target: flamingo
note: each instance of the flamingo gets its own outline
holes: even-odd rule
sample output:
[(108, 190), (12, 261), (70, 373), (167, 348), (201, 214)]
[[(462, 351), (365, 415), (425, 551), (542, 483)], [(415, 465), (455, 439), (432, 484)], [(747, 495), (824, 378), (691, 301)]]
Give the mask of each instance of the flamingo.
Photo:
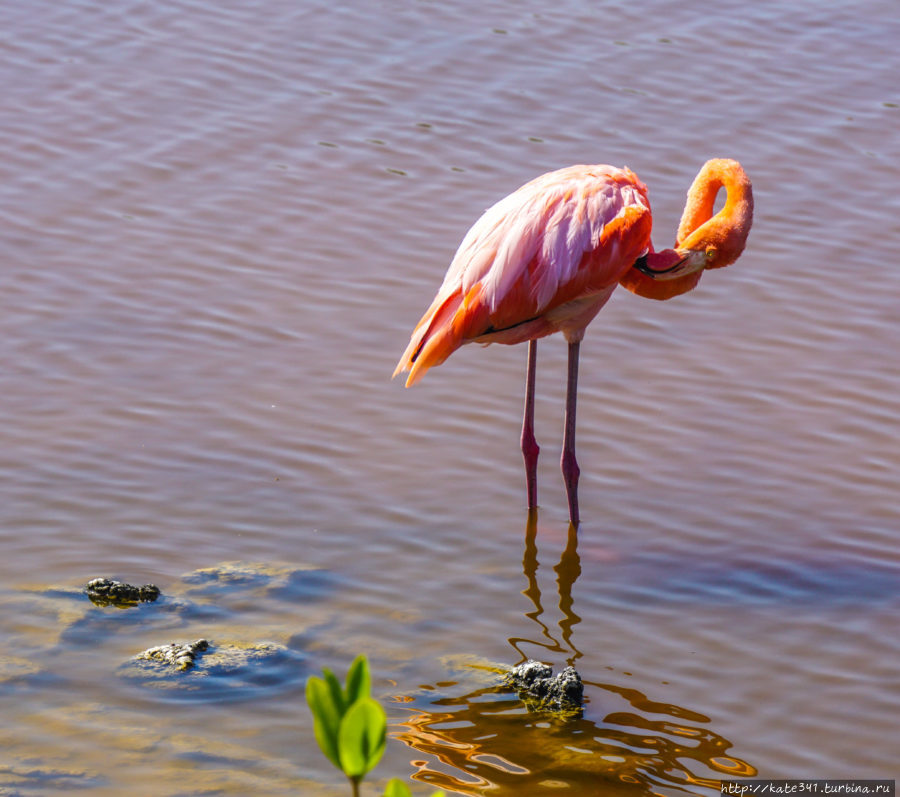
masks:
[[(654, 252), (651, 241), (652, 216), (646, 187), (631, 170), (607, 165), (574, 165), (538, 176), (488, 209), (464, 236), (435, 298), (415, 329), (393, 375), (408, 372), (406, 387), (416, 384), (429, 369), (444, 362), (459, 347), (469, 342), (515, 344), (528, 341), (525, 400), (521, 447), (525, 463), (528, 511), (537, 508), (536, 469), (539, 449), (534, 432), (534, 401), (537, 339), (561, 331), (568, 344), (568, 368), (563, 447), (561, 461), (571, 524), (577, 528), (580, 521), (577, 488), (580, 471), (575, 457), (575, 424), (579, 348), (587, 327), (619, 284), (642, 297), (665, 300), (694, 289), (704, 270), (731, 265), (743, 251), (752, 221), (753, 203), (751, 182), (736, 160), (713, 159), (706, 162), (691, 185), (673, 249)], [(723, 208), (714, 214), (715, 198), (722, 187), (727, 193)]]

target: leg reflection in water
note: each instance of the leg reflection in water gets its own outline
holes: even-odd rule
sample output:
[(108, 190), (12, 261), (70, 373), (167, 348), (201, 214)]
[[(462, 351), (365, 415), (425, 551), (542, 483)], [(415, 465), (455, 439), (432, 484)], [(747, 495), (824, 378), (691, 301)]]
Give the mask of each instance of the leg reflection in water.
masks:
[[(466, 795), (559, 795), (561, 788), (574, 795), (652, 795), (670, 791), (696, 793), (698, 788), (718, 789), (720, 779), (756, 776), (756, 768), (729, 753), (731, 742), (708, 728), (709, 718), (691, 709), (658, 701), (627, 685), (584, 680), (585, 691), (597, 707), (615, 705), (616, 711), (592, 711), (589, 701), (583, 716), (530, 710), (503, 681), (503, 672), (486, 664), (459, 667), (457, 681), (448, 672), (415, 694), (397, 697), (409, 713), (391, 734), (420, 754), (411, 761), (414, 779), (449, 792)], [(537, 511), (533, 509), (527, 517), (523, 565), (526, 587), (522, 592), (534, 607), (524, 615), (540, 629), (537, 639), (513, 637), (508, 640), (523, 661), (531, 657), (522, 648), (542, 648), (554, 665), (573, 664), (584, 657), (573, 640), (580, 618), (574, 609), (573, 589), (581, 571), (575, 527), (569, 529), (566, 546), (555, 569), (559, 596), (559, 640), (545, 621), (538, 576)]]
[(535, 622), (542, 630), (542, 635), (548, 642), (543, 642), (514, 637), (509, 639), (510, 644), (522, 656), (522, 660), (529, 658), (520, 648), (521, 643), (534, 644), (544, 648), (549, 652), (569, 654), (565, 662), (572, 666), (583, 655), (574, 645), (572, 639), (574, 628), (582, 619), (574, 612), (573, 587), (581, 572), (581, 564), (577, 549), (577, 527), (570, 523), (567, 538), (567, 545), (553, 571), (557, 574), (559, 605), (562, 616), (559, 622), (562, 644), (556, 640), (548, 627), (541, 619), (544, 612), (541, 601), (541, 593), (537, 577), (539, 565), (537, 543), (537, 509), (529, 511), (526, 524), (525, 539), (525, 552), (523, 558), (523, 570), (528, 586), (521, 592), (533, 603), (534, 611), (526, 612), (526, 616)]

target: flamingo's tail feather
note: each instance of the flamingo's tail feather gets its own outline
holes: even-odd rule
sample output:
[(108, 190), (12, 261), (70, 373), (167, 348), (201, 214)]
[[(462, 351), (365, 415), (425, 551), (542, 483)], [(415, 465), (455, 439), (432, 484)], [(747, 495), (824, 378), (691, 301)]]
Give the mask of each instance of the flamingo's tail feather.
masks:
[[(443, 327), (447, 326), (460, 304), (460, 292), (456, 291), (446, 296), (437, 296), (413, 331), (408, 345), (398, 363), (392, 378), (401, 373), (411, 372), (405, 384), (408, 387), (415, 383), (431, 366), (443, 361), (451, 352), (447, 352), (438, 362), (432, 361), (434, 348), (430, 343)], [(423, 359), (423, 352), (428, 351)]]
[(417, 325), (393, 375), (410, 372), (405, 384), (407, 388), (419, 381), (430, 368), (441, 364), (457, 349), (474, 335), (472, 330), (483, 322), (480, 317), (488, 315), (477, 299), (481, 292), (481, 285), (475, 285), (464, 298), (459, 289), (445, 296), (439, 295)]

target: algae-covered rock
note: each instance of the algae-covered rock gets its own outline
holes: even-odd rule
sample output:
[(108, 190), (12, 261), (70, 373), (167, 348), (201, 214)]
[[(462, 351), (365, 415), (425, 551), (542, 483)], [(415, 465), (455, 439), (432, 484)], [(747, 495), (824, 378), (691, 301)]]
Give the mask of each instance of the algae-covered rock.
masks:
[(262, 601), (303, 601), (316, 600), (332, 592), (335, 586), (334, 574), (319, 567), (303, 563), (285, 562), (256, 562), (239, 560), (223, 562), (195, 570), (182, 576), (182, 580), (188, 587), (187, 594), (198, 600), (213, 600), (218, 601), (235, 599), (244, 600), (249, 597)]
[(551, 667), (533, 660), (529, 660), (511, 669), (506, 678), (506, 684), (513, 687), (528, 706), (544, 710), (564, 712), (580, 711), (583, 704), (583, 685), (581, 677), (573, 667), (568, 666), (554, 677)]
[(85, 588), (85, 592), (92, 602), (98, 605), (111, 605), (124, 606), (135, 605), (141, 602), (153, 602), (160, 596), (160, 590), (156, 585), (150, 584), (137, 586), (105, 578), (95, 578), (88, 582)]
[(269, 642), (254, 643), (220, 642), (201, 638), (191, 642), (174, 642), (148, 649), (138, 654), (120, 668), (120, 675), (147, 688), (167, 690), (191, 700), (219, 700), (257, 698), (298, 686), (306, 677), (303, 655), (280, 644)]
[(18, 656), (4, 654), (0, 654), (0, 683), (18, 680), (39, 673), (41, 669), (38, 663), (32, 660)]
[(244, 561), (226, 561), (190, 572), (182, 577), (186, 583), (198, 585), (208, 585), (212, 584), (249, 587), (279, 585), (296, 572), (309, 569), (308, 566), (283, 563), (251, 562)]
[(183, 671), (189, 669), (193, 666), (198, 654), (209, 649), (209, 642), (205, 639), (199, 639), (193, 642), (185, 643), (172, 643), (148, 649), (137, 655), (136, 659), (155, 661), (170, 665), (177, 670)]

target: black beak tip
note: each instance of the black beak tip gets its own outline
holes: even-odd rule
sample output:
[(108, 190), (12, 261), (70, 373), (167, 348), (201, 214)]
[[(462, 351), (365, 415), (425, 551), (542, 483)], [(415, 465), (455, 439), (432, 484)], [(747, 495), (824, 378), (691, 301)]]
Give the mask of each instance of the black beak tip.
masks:
[(648, 276), (653, 277), (655, 273), (648, 267), (648, 257), (646, 253), (635, 261), (634, 266), (638, 271)]

